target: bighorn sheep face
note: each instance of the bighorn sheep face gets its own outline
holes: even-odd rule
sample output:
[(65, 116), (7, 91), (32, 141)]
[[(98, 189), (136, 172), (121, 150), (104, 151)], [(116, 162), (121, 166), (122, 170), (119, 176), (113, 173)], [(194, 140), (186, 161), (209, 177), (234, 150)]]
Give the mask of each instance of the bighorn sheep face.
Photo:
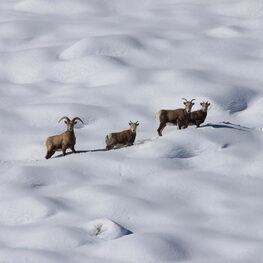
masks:
[(136, 137), (136, 130), (138, 125), (139, 125), (138, 121), (136, 122), (132, 122), (130, 121), (129, 123), (130, 129), (119, 132), (113, 133), (108, 134), (105, 139), (106, 145), (106, 149), (109, 150), (113, 149), (114, 147), (125, 146), (129, 146), (133, 145), (134, 142)]
[(167, 124), (177, 125), (178, 129), (185, 128), (187, 128), (189, 123), (189, 117), (192, 107), (195, 103), (193, 101), (196, 99), (191, 99), (193, 100), (189, 101), (184, 98), (181, 99), (184, 100), (185, 109), (182, 108), (174, 110), (160, 110), (156, 115), (157, 122), (159, 123), (159, 126), (157, 130), (159, 136), (162, 136), (162, 132), (164, 128), (165, 128)]
[(192, 107), (195, 103), (192, 102), (196, 99), (191, 99), (193, 100), (189, 101), (184, 98), (181, 99), (185, 101), (183, 102), (185, 106), (185, 109), (186, 113), (190, 113), (192, 108)]
[(77, 123), (77, 120), (81, 121), (83, 124), (83, 121), (78, 117), (76, 117), (71, 120), (66, 116), (62, 117), (58, 122), (59, 122), (64, 119), (66, 120), (64, 122), (67, 126), (67, 131), (73, 131), (74, 127)]
[(64, 116), (57, 122), (59, 122), (64, 119), (66, 120), (64, 121), (67, 126), (67, 131), (59, 135), (57, 135), (51, 136), (47, 138), (46, 143), (47, 152), (45, 158), (48, 159), (57, 151), (62, 151), (64, 156), (66, 153), (66, 151), (69, 147), (74, 153), (76, 152), (74, 147), (75, 147), (76, 140), (74, 132), (74, 125), (77, 124), (77, 121), (84, 122), (78, 117), (76, 117), (71, 120), (66, 116)]
[(138, 125), (139, 127), (139, 125), (138, 121), (134, 123), (130, 121), (129, 123), (130, 129), (131, 131), (135, 133), (137, 128)]
[(201, 124), (204, 123), (205, 120), (207, 116), (207, 111), (210, 104), (207, 100), (207, 102), (204, 102), (204, 101), (200, 103), (201, 107), (201, 109), (196, 111), (191, 112), (190, 114), (189, 121), (189, 125), (196, 125), (197, 128), (200, 127)]
[(211, 104), (207, 101), (208, 102), (205, 102), (204, 101), (200, 103), (201, 107), (201, 109), (203, 112), (207, 112), (208, 108), (210, 105)]

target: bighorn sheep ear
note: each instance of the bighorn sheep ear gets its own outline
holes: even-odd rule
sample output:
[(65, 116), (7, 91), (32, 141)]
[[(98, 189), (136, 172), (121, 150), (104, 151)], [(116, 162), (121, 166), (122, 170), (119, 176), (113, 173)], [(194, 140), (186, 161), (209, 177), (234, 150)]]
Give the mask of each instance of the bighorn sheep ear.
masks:
[(137, 125), (135, 126), (139, 126), (139, 122), (137, 120), (135, 124)]
[(201, 102), (200, 104), (202, 107), (203, 103), (203, 102)]
[(130, 121), (129, 124), (130, 125), (133, 123)]

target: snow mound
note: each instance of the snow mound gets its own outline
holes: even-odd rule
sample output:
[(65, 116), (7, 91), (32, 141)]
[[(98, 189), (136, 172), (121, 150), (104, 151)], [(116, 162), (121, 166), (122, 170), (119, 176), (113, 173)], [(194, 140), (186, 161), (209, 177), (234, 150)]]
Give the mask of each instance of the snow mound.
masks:
[(42, 50), (28, 50), (30, 51), (18, 52), (14, 52), (11, 56), (4, 55), (2, 59), (6, 65), (3, 65), (3, 72), (5, 73), (6, 77), (11, 83), (24, 84), (28, 84), (42, 81), (46, 79), (46, 68), (47, 64), (50, 60), (49, 59), (49, 52)]
[(112, 258), (116, 261), (121, 261), (125, 258), (126, 262), (165, 262), (178, 260), (182, 260), (187, 258), (187, 254), (186, 250), (183, 246), (178, 244), (175, 240), (171, 240), (160, 235), (142, 233), (144, 234), (138, 234), (130, 235), (125, 237), (120, 240), (118, 239), (111, 242), (105, 242), (98, 247), (94, 247), (94, 253), (101, 255), (107, 255), (113, 251)]
[(20, 228), (18, 232), (10, 230), (5, 240), (6, 244), (10, 244), (14, 245), (19, 248), (24, 248), (31, 249), (55, 251), (70, 249), (76, 248), (81, 246), (87, 242), (87, 233), (83, 229), (71, 227), (61, 226), (56, 226), (48, 227), (43, 225), (42, 227), (36, 226), (25, 228)]
[(7, 225), (16, 225), (27, 224), (36, 222), (53, 214), (54, 212), (49, 205), (45, 202), (32, 197), (25, 197), (17, 200), (6, 200), (0, 203), (0, 224)]
[(92, 11), (89, 5), (85, 4), (85, 1), (81, 0), (76, 0), (73, 2), (69, 0), (62, 1), (58, 0), (24, 0), (15, 5), (15, 10), (26, 12), (42, 14), (55, 14), (59, 13), (63, 15), (85, 13), (83, 12)]
[(1, 39), (0, 43), (5, 44), (7, 46), (13, 43), (13, 44), (17, 44), (19, 40), (22, 42), (31, 38), (35, 36), (36, 30), (36, 29), (39, 30), (40, 29), (38, 25), (35, 25), (22, 20), (17, 23), (17, 21), (10, 21), (2, 23), (0, 23), (0, 35)]
[(36, 262), (39, 263), (55, 263), (68, 262), (67, 259), (61, 256), (54, 253), (48, 253), (48, 254), (42, 251), (37, 251), (25, 249), (4, 248), (0, 248), (1, 260), (2, 262), (15, 263), (19, 262), (20, 263)]
[(87, 57), (82, 57), (78, 59), (66, 61), (61, 61), (57, 62), (51, 67), (50, 72), (50, 79), (58, 82), (65, 83), (83, 83), (81, 82), (89, 83), (93, 83), (93, 81), (102, 85), (110, 80), (106, 77), (109, 75), (113, 75), (113, 77), (117, 77), (114, 73), (119, 70), (124, 66), (121, 61), (111, 57), (93, 56), (89, 56)]
[(206, 138), (202, 138), (202, 134), (200, 131), (198, 140), (194, 141), (189, 144), (189, 142), (196, 134), (199, 130), (192, 126), (189, 126), (188, 130), (177, 130), (176, 126), (167, 126), (163, 131), (163, 137), (157, 138), (143, 142), (143, 141), (138, 143), (139, 148), (138, 149), (134, 156), (146, 156), (149, 158), (154, 158), (159, 157), (159, 158), (175, 160), (175, 159), (182, 160), (192, 158), (201, 154), (206, 151), (214, 150), (216, 147), (213, 143), (209, 142)]
[(124, 0), (120, 1), (116, 0), (92, 0), (88, 1), (82, 0), (73, 0), (75, 1), (67, 0), (63, 1), (59, 0), (23, 0), (14, 5), (14, 9), (18, 11), (40, 14), (47, 14), (59, 16), (64, 15), (64, 16), (69, 15), (98, 15), (96, 16), (105, 15), (110, 15), (130, 13), (135, 11), (149, 8), (155, 0), (150, 0), (140, 3), (140, 5), (137, 4), (128, 0)]
[[(58, 125), (64, 129), (65, 129), (65, 125), (62, 120), (59, 124), (58, 121), (63, 116), (68, 116), (69, 118), (80, 117), (86, 125), (97, 120), (100, 115), (102, 111), (102, 108), (90, 105), (78, 103), (48, 103), (44, 104), (33, 104), (21, 107), (17, 107), (15, 111), (28, 125), (38, 127), (43, 127), (45, 126), (50, 128)], [(83, 124), (79, 123), (74, 127), (78, 129), (83, 126)]]
[(246, 110), (250, 102), (257, 94), (257, 92), (253, 90), (248, 87), (236, 86), (238, 87), (232, 87), (232, 89), (226, 92), (223, 98), (221, 95), (215, 98), (215, 100), (218, 104), (222, 106), (224, 110), (227, 110), (231, 114), (237, 113)]
[(97, 219), (88, 223), (85, 228), (86, 228), (89, 235), (105, 241), (114, 239), (119, 238), (126, 235), (131, 234), (131, 232), (125, 228), (118, 224), (108, 219)]
[(236, 29), (228, 27), (218, 27), (216, 28), (215, 28), (207, 32), (207, 34), (213, 37), (218, 38), (231, 38), (239, 36), (239, 32)]
[[(50, 166), (42, 166), (37, 168), (32, 165), (22, 165), (20, 166), (14, 166), (8, 170), (8, 175), (4, 172), (4, 180), (3, 178), (4, 185), (0, 186), (0, 195), (4, 200), (15, 195), (23, 193), (23, 191), (46, 191), (47, 193), (51, 190), (57, 190), (61, 188), (64, 189), (71, 186), (75, 183), (79, 183), (84, 179), (76, 171), (73, 175), (68, 167), (62, 167), (59, 174)], [(9, 189), (9, 192), (5, 189), (8, 185)], [(44, 157), (44, 153), (42, 153), (42, 158)], [(12, 191), (10, 191), (11, 187)]]
[(18, 188), (29, 189), (33, 189), (40, 188), (45, 186), (49, 186), (52, 182), (50, 177), (49, 174), (51, 173), (51, 169), (48, 167), (42, 167), (42, 169), (37, 169), (33, 166), (17, 166), (10, 168), (8, 175), (4, 180), (6, 183)]
[(86, 39), (82, 39), (66, 49), (60, 54), (60, 58), (65, 60), (79, 58), (84, 56), (93, 55), (98, 55), (113, 56), (120, 57), (131, 53), (139, 50), (142, 48), (142, 44), (136, 39), (132, 37), (128, 36), (117, 35), (115, 36), (107, 36), (95, 37)]
[(254, 118), (255, 114), (255, 112), (261, 112), (263, 101), (263, 99), (261, 98), (255, 98), (257, 99), (253, 100), (253, 103), (250, 103), (249, 107), (245, 110), (247, 111), (242, 112), (242, 116), (252, 127), (256, 127), (257, 125), (257, 123), (261, 123), (261, 126), (263, 126), (263, 114), (257, 114), (257, 116), (258, 117)]
[(232, 16), (250, 17), (254, 17), (261, 16), (263, 9), (263, 5), (262, 1), (256, 0), (252, 0), (248, 1), (242, 0), (244, 1), (233, 1), (229, 3), (230, 2), (224, 2), (217, 4), (215, 4), (214, 8), (215, 12), (221, 14), (221, 15)]

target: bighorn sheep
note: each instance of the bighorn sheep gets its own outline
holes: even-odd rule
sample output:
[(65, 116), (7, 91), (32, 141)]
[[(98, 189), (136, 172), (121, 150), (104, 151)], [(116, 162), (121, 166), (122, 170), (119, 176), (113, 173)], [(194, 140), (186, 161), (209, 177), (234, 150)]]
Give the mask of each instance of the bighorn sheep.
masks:
[(78, 117), (76, 117), (71, 120), (66, 116), (64, 116), (57, 122), (59, 122), (64, 119), (66, 120), (64, 121), (67, 126), (67, 131), (59, 135), (57, 135), (51, 136), (47, 138), (46, 143), (47, 152), (45, 158), (48, 159), (57, 151), (62, 151), (64, 157), (66, 153), (66, 149), (70, 148), (74, 153), (76, 152), (74, 147), (76, 142), (76, 140), (74, 132), (74, 125), (77, 124), (77, 120), (81, 121), (83, 124), (83, 121)]
[(196, 127), (198, 127), (205, 121), (207, 114), (208, 106), (209, 108), (210, 104), (207, 100), (207, 102), (202, 102), (200, 103), (201, 107), (201, 109), (196, 111), (191, 112), (190, 114), (189, 121), (189, 125), (196, 125)]
[(105, 139), (106, 145), (106, 149), (109, 150), (113, 149), (116, 146), (129, 146), (133, 145), (134, 142), (136, 137), (136, 129), (139, 124), (138, 121), (134, 123), (130, 121), (129, 123), (130, 127), (130, 129), (115, 133), (111, 133), (107, 135)]
[(156, 118), (159, 123), (159, 127), (157, 130), (159, 136), (162, 136), (162, 132), (166, 125), (168, 124), (177, 125), (178, 129), (181, 129), (181, 127), (186, 128), (188, 127), (188, 121), (192, 106), (194, 105), (193, 101), (196, 99), (191, 99), (193, 100), (189, 101), (184, 98), (181, 99), (184, 100), (185, 109), (182, 108), (174, 110), (161, 110), (156, 114)]

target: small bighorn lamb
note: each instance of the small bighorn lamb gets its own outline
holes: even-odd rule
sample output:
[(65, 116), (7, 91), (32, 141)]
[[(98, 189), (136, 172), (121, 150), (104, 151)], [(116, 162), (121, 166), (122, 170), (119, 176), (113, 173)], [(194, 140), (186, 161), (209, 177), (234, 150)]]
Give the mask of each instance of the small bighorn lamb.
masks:
[(162, 136), (162, 132), (164, 128), (165, 128), (167, 124), (177, 125), (178, 129), (185, 128), (187, 128), (189, 123), (189, 117), (191, 110), (192, 107), (195, 103), (192, 102), (196, 99), (192, 99), (190, 102), (184, 98), (181, 99), (184, 100), (185, 109), (182, 108), (174, 110), (160, 110), (156, 115), (157, 122), (159, 123), (159, 127), (157, 130), (159, 136)]
[(51, 136), (47, 138), (46, 143), (47, 152), (45, 158), (48, 159), (57, 151), (62, 151), (64, 157), (66, 153), (66, 149), (70, 148), (74, 153), (76, 152), (74, 147), (76, 142), (76, 140), (74, 132), (74, 125), (77, 124), (77, 120), (81, 121), (83, 124), (83, 121), (78, 117), (76, 117), (71, 120), (66, 116), (64, 116), (57, 122), (59, 122), (64, 119), (66, 120), (64, 121), (67, 126), (67, 131), (59, 135)]
[(196, 127), (198, 127), (205, 121), (207, 114), (208, 106), (209, 108), (210, 104), (207, 100), (207, 102), (202, 102), (200, 103), (201, 107), (201, 109), (196, 111), (191, 112), (190, 114), (189, 121), (189, 125), (196, 125)]
[(136, 129), (139, 124), (138, 121), (136, 123), (129, 121), (130, 129), (115, 133), (111, 133), (107, 135), (105, 139), (106, 145), (106, 149), (109, 150), (110, 150), (117, 146), (129, 146), (133, 145), (134, 142), (136, 137)]

